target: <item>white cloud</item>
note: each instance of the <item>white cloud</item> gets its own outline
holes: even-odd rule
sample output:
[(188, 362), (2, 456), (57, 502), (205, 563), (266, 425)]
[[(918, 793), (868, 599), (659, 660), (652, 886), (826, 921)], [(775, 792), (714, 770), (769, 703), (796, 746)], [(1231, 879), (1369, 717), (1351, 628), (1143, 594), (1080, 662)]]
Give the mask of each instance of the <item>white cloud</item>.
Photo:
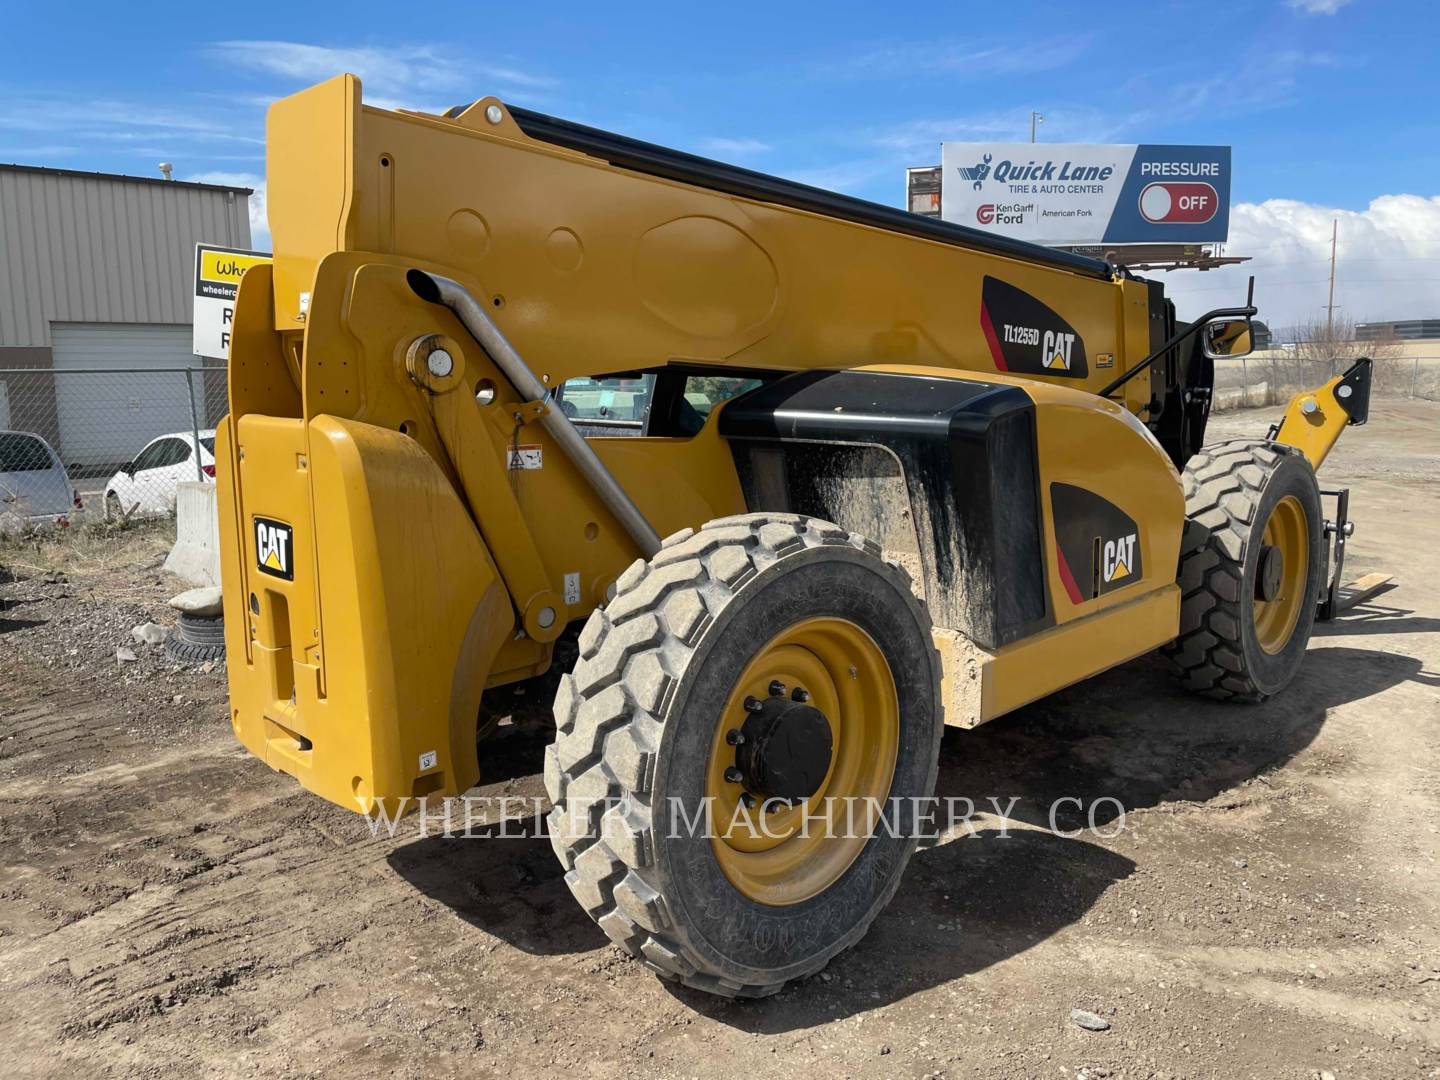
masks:
[(1351, 0), (1286, 0), (1287, 6), (1304, 14), (1317, 15), (1333, 15), (1342, 7), (1348, 4)]
[(943, 76), (947, 78), (1023, 74), (1068, 66), (1089, 48), (1093, 35), (1081, 34), (1029, 40), (1022, 44), (1003, 43), (978, 47), (974, 43), (937, 40), (883, 47), (834, 60), (819, 67), (816, 73), (824, 77), (866, 79), (881, 77), (890, 78), (930, 77)]
[(66, 156), (79, 152), (79, 147), (60, 144), (38, 145), (20, 145), (2, 144), (0, 148), (0, 160), (19, 163), (25, 158), (33, 159)]
[(829, 191), (866, 196), (866, 189), (874, 184), (887, 181), (893, 190), (893, 201), (899, 202), (906, 173), (889, 158), (865, 157), (810, 167), (781, 169), (779, 175), (791, 180)]
[(1233, 206), (1226, 254), (1253, 256), (1248, 264), (1208, 272), (1180, 271), (1165, 276), (1167, 293), (1175, 299), (1181, 318), (1193, 318), (1205, 310), (1243, 301), (1246, 277), (1254, 273), (1260, 318), (1276, 328), (1292, 327), (1321, 317), (1327, 293), (1332, 222), (1338, 221), (1336, 303), (1347, 317), (1359, 322), (1399, 318), (1440, 317), (1440, 196), (1398, 194), (1377, 196), (1365, 210), (1351, 212), (1282, 198)]
[(1127, 136), (1140, 141), (1159, 126), (1168, 126), (1189, 118), (1204, 117), (1212, 123), (1222, 117), (1278, 108), (1295, 103), (1300, 96), (1302, 76), (1313, 69), (1333, 69), (1351, 62), (1324, 51), (1278, 50), (1254, 51), (1233, 61), (1222, 72), (1211, 71), (1190, 79), (1172, 74), (1136, 77), (1125, 85), (1130, 97), (1150, 103), (1129, 113), (1109, 116), (1096, 112), (1091, 119), (1103, 142)]
[[(376, 102), (384, 101), (384, 107), (418, 107), (407, 103), (418, 97), (446, 92), (477, 97), (493, 89), (512, 96), (524, 97), (557, 86), (554, 79), (510, 67), (490, 65), (460, 58), (437, 46), (340, 47), (271, 40), (236, 40), (217, 43), (211, 48), (222, 58), (235, 66), (279, 76), (299, 84), (317, 83), (348, 71), (358, 76)], [(435, 111), (435, 106), (420, 106), (421, 111)]]
[(228, 186), (254, 188), (248, 207), (251, 232), (251, 249), (266, 251), (271, 250), (271, 240), (268, 223), (266, 179), (263, 175), (240, 172), (210, 171), (177, 177), (182, 180)]
[(742, 156), (765, 153), (772, 149), (771, 145), (756, 139), (744, 138), (709, 137), (699, 140), (699, 147), (708, 153)]
[(264, 141), (259, 133), (248, 135), (237, 132), (233, 123), (212, 113), (207, 114), (108, 99), (78, 100), (41, 97), (0, 99), (0, 130), (39, 132), (52, 135), (64, 133), (66, 137), (114, 143), (172, 139), (193, 142), (241, 143), (262, 146)]
[(879, 148), (900, 152), (928, 163), (938, 163), (941, 141), (1005, 141), (1028, 137), (1029, 113), (1009, 112), (938, 119), (921, 119), (903, 122), (867, 133), (863, 139)]

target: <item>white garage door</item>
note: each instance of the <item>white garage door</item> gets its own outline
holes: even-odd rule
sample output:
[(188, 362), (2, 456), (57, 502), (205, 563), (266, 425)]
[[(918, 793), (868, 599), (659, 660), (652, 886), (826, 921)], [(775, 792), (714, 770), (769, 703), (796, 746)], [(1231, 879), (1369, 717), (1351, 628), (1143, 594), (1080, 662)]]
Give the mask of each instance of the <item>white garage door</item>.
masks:
[[(60, 455), (68, 467), (122, 463), (134, 457), (152, 438), (163, 433), (189, 430), (192, 422), (186, 376), (169, 370), (144, 372), (133, 369), (181, 369), (201, 366), (202, 361), (192, 353), (192, 327), (187, 325), (74, 323), (54, 323), (51, 328)], [(207, 427), (201, 379), (195, 378), (200, 427)]]

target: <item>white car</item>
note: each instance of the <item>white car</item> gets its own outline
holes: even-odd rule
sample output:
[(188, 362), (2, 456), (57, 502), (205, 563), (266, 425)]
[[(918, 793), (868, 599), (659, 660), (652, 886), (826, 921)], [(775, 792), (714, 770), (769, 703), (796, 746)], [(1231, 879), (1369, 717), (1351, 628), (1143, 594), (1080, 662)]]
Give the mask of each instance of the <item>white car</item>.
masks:
[(0, 528), (33, 522), (63, 520), (81, 505), (80, 497), (72, 485), (60, 458), (41, 436), (28, 432), (0, 430)]
[(144, 447), (133, 461), (112, 476), (106, 486), (104, 494), (105, 517), (109, 521), (121, 516), (168, 513), (174, 509), (177, 496), (177, 486), (180, 482), (214, 478), (214, 430), (199, 431), (199, 475), (196, 466), (196, 441), (190, 432), (171, 433), (157, 437)]

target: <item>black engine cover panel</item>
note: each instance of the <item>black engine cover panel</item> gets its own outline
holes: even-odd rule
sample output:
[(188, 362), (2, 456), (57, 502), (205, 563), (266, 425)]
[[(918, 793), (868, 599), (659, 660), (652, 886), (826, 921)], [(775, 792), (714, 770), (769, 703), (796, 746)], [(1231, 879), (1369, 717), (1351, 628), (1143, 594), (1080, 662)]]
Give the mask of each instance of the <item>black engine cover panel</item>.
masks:
[(814, 515), (867, 535), (888, 549), (917, 554), (927, 602), (934, 623), (961, 631), (982, 647), (995, 649), (1053, 624), (1044, 565), (1034, 403), (1020, 387), (964, 379), (857, 370), (808, 370), (777, 379), (731, 402), (720, 414), (720, 433), (730, 441), (749, 509)]

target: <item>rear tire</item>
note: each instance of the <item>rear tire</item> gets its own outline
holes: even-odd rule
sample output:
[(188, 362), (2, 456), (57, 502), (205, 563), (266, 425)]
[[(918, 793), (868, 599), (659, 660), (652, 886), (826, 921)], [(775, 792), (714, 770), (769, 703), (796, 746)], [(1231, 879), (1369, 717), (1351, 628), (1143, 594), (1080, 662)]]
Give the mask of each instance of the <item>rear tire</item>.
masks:
[[(942, 725), (939, 701), (939, 659), (931, 641), (928, 615), (912, 594), (905, 571), (881, 559), (877, 544), (832, 524), (795, 515), (753, 514), (719, 520), (673, 535), (650, 563), (637, 561), (620, 577), (613, 600), (592, 614), (580, 637), (580, 661), (555, 695), (557, 740), (546, 752), (545, 783), (553, 803), (548, 832), (572, 893), (613, 941), (667, 979), (724, 996), (762, 997), (823, 968), (833, 956), (858, 941), (893, 894), (921, 832), (916, 803), (933, 795)], [(737, 704), (758, 665), (773, 655), (810, 670), (816, 709), (828, 700), (836, 733), (831, 770), (817, 793), (844, 798), (837, 779), (867, 756), (887, 761), (882, 770), (859, 771), (896, 805), (899, 828), (861, 830), (838, 861), (835, 848), (801, 848), (795, 874), (809, 876), (814, 888), (776, 899), (773, 881), (749, 877), (748, 853), (727, 853), (727, 841), (684, 827), (700, 813), (726, 752), (725, 730), (742, 725), (748, 709)], [(891, 737), (869, 741), (868, 711), (850, 705), (877, 686), (890, 694)], [(818, 623), (828, 628), (813, 647), (792, 645)], [(812, 700), (784, 688), (769, 691), (784, 702)], [(841, 659), (822, 660), (838, 640)], [(799, 809), (778, 808), (776, 822)]]
[(1299, 450), (1264, 440), (1236, 440), (1206, 447), (1187, 464), (1183, 477), (1186, 500), (1188, 550), (1182, 554), (1179, 579), (1183, 594), (1179, 637), (1163, 651), (1184, 688), (1216, 698), (1259, 702), (1279, 691), (1292, 680), (1302, 664), (1314, 621), (1324, 557), (1320, 494), (1313, 469)]

